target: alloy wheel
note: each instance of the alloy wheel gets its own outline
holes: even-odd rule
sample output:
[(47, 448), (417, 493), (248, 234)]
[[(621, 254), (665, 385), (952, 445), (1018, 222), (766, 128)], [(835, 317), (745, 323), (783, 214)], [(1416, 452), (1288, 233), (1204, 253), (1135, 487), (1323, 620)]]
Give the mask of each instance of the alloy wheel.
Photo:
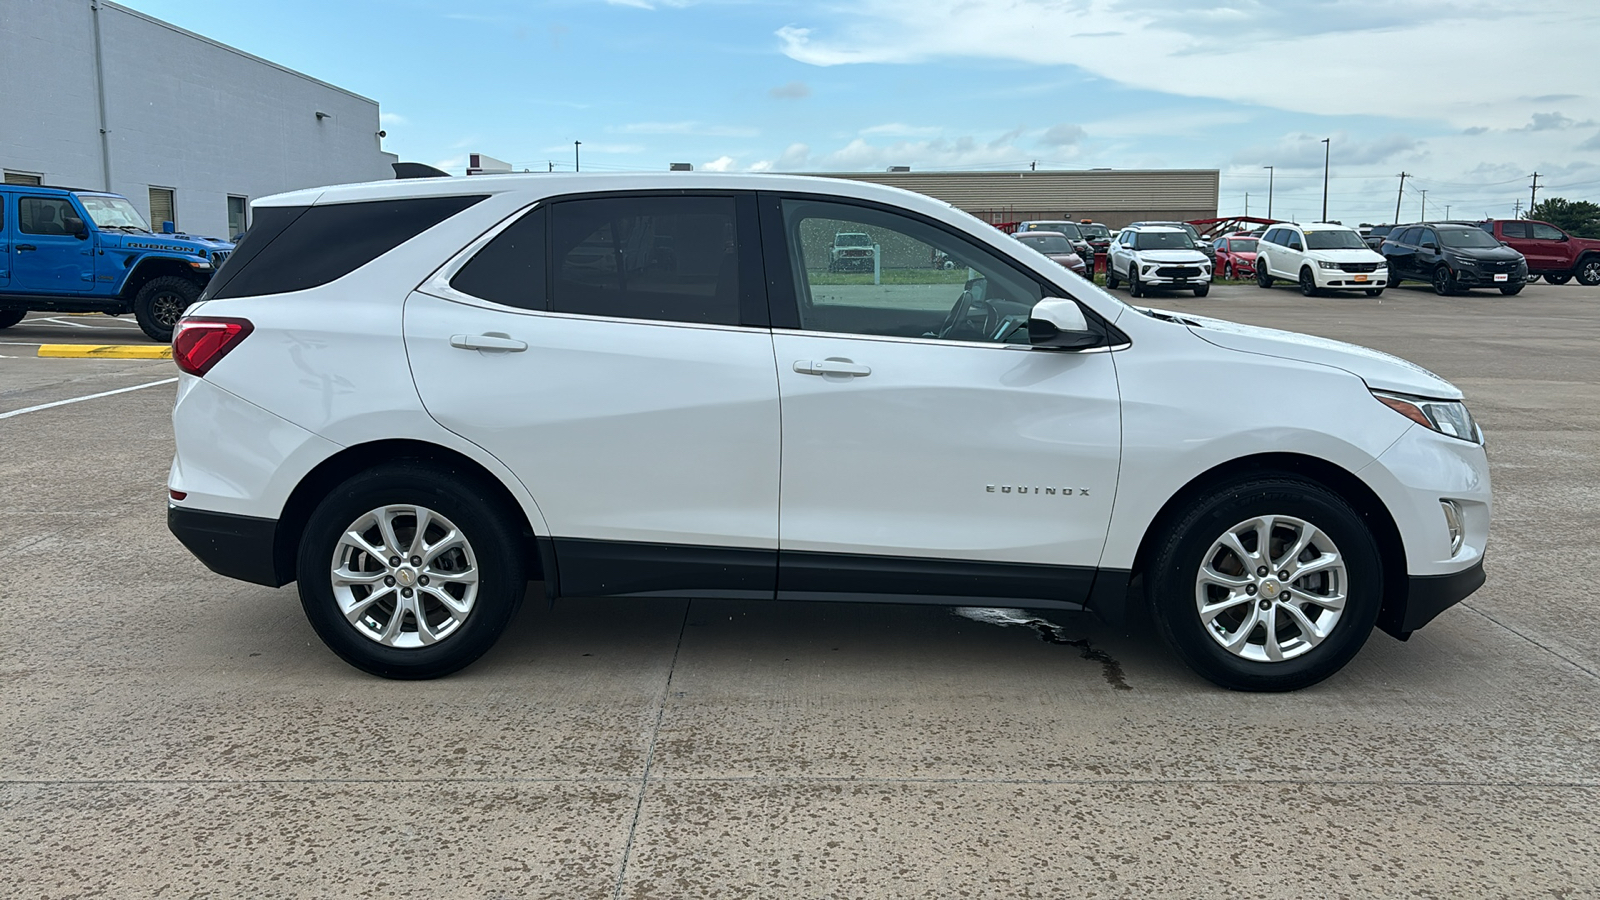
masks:
[(1299, 284), (1301, 291), (1305, 296), (1310, 297), (1315, 296), (1317, 291), (1314, 276), (1308, 267), (1301, 270), (1299, 277)]
[(1195, 579), (1195, 605), (1204, 630), (1220, 647), (1237, 657), (1256, 662), (1280, 662), (1307, 654), (1332, 634), (1344, 613), (1349, 580), (1344, 559), (1328, 535), (1307, 521), (1291, 516), (1260, 516), (1236, 524), (1215, 540), (1205, 555)]
[(151, 301), (151, 314), (153, 319), (163, 327), (172, 328), (181, 317), (187, 306), (185, 298), (175, 291), (162, 291), (154, 296)]
[(335, 546), (330, 572), (333, 592), (341, 614), (360, 635), (379, 644), (402, 649), (428, 646), (449, 638), (459, 630), (473, 610), (478, 594), (480, 571), (470, 542), (450, 520), (426, 507), (408, 504), (383, 506), (363, 514), (346, 528)]
[(1587, 286), (1600, 285), (1600, 258), (1592, 258), (1584, 262), (1578, 271), (1576, 277), (1580, 284)]

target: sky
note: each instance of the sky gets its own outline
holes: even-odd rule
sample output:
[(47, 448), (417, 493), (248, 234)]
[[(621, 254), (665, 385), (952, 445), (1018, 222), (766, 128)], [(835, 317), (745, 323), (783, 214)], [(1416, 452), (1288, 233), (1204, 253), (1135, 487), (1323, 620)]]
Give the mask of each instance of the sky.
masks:
[(1600, 200), (1600, 0), (1407, 0), (775, 0), (279, 0), (245, 3), (119, 0), (128, 6), (379, 101), (387, 151), (460, 174), (471, 151), (510, 161), (519, 169), (571, 171), (578, 140), (583, 171), (660, 171), (677, 161), (716, 171), (878, 171), (905, 164), (917, 171), (1118, 168), (1215, 168), (1221, 171), (1220, 213), (1266, 215), (1271, 171), (1272, 215), (1306, 221), (1321, 217), (1326, 152), (1330, 219), (1377, 223), (1421, 218), (1507, 216), (1530, 199), (1530, 174), (1539, 172), (1540, 197)]

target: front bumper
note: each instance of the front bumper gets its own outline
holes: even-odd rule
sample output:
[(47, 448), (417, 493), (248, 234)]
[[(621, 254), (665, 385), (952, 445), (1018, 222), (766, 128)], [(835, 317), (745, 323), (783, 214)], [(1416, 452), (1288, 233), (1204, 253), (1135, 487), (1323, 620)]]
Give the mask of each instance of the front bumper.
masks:
[(1421, 628), (1442, 612), (1469, 596), (1486, 582), (1483, 559), (1471, 567), (1453, 574), (1428, 576), (1410, 576), (1406, 600), (1403, 604), (1386, 602), (1377, 623), (1380, 629), (1402, 641), (1407, 640), (1412, 632)]
[(1523, 269), (1506, 272), (1486, 271), (1473, 267), (1462, 266), (1452, 269), (1459, 287), (1508, 287), (1526, 284), (1527, 270)]
[(286, 558), (280, 559), (276, 551), (277, 520), (188, 508), (168, 505), (168, 527), (174, 536), (213, 572), (231, 578), (272, 587), (279, 587), (295, 579)]
[(1318, 288), (1329, 289), (1361, 290), (1380, 289), (1387, 287), (1389, 276), (1388, 270), (1381, 267), (1371, 272), (1347, 272), (1341, 269), (1325, 269), (1318, 267), (1312, 270)]

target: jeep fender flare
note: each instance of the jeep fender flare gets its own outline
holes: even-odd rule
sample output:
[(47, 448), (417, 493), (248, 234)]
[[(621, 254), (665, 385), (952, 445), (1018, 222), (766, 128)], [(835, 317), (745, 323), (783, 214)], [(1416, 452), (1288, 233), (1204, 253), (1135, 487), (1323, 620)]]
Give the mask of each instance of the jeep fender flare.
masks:
[(117, 297), (131, 303), (142, 286), (157, 277), (174, 276), (186, 278), (203, 287), (210, 280), (211, 270), (198, 271), (190, 265), (190, 261), (178, 256), (170, 255), (151, 254), (139, 258), (124, 277), (116, 292)]

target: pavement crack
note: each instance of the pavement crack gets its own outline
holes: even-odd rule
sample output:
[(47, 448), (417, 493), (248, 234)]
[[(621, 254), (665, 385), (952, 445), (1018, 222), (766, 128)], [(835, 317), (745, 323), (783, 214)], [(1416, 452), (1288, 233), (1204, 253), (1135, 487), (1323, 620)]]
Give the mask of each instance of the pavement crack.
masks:
[(1107, 683), (1117, 690), (1133, 690), (1127, 682), (1121, 663), (1105, 651), (1094, 647), (1087, 638), (1070, 638), (1063, 627), (1053, 622), (1020, 609), (973, 607), (957, 607), (952, 610), (955, 615), (975, 621), (1004, 627), (1013, 625), (1031, 628), (1044, 642), (1073, 647), (1079, 650), (1081, 658), (1098, 663), (1102, 666), (1102, 676)]
[(692, 600), (685, 601), (685, 608), (667, 678), (662, 690), (655, 721), (651, 730), (635, 808), (624, 849), (623, 855), (612, 897), (617, 900), (621, 897), (627, 869), (649, 782), (655, 749), (666, 706), (672, 695), (671, 687), (687, 626)]

